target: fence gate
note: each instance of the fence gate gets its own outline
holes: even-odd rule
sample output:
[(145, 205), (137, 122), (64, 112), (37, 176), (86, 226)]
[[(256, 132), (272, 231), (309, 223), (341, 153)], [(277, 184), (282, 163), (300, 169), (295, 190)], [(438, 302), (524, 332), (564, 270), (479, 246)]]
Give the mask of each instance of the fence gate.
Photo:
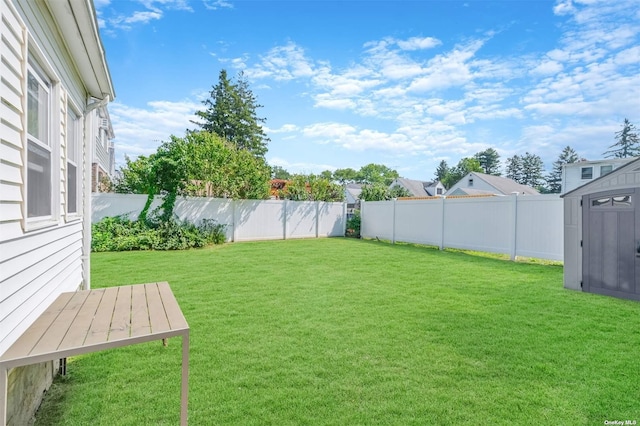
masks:
[(602, 294), (629, 299), (640, 300), (640, 199), (640, 188), (635, 189), (615, 190), (584, 195), (582, 200), (583, 212), (583, 291)]

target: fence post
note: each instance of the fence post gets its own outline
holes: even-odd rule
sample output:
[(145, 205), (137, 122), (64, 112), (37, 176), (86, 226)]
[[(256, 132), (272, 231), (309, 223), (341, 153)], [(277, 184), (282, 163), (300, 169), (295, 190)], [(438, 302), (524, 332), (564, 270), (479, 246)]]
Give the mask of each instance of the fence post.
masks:
[(320, 208), (319, 210), (319, 205), (320, 201), (315, 201), (315, 219), (316, 217), (315, 224), (315, 237), (318, 238), (319, 236), (319, 220), (320, 220), (319, 216)]
[(440, 233), (440, 237), (439, 250), (444, 250), (444, 246), (445, 224), (445, 204), (446, 196), (442, 196), (441, 199), (441, 213), (440, 228), (441, 226)]
[(395, 198), (394, 197), (393, 202), (392, 229), (392, 244), (396, 244), (396, 205), (397, 199)]
[(237, 238), (237, 224), (238, 222), (236, 218), (237, 212), (237, 203), (240, 201), (233, 199), (231, 199), (232, 213), (232, 242), (235, 242)]
[(283, 201), (283, 225), (282, 223), (283, 229), (283, 240), (287, 240), (287, 215), (288, 213), (287, 208), (288, 200), (286, 199), (284, 200)]
[[(365, 200), (360, 200), (359, 204), (360, 216), (360, 221), (361, 219), (360, 226), (360, 239), (363, 239), (365, 234), (364, 230), (365, 230), (364, 226), (365, 222), (364, 219), (364, 212)], [(355, 208), (354, 210), (354, 215), (355, 213)]]
[(517, 216), (518, 192), (513, 192), (512, 195), (512, 225), (511, 234), (512, 238), (511, 240), (510, 255), (510, 259), (515, 262), (517, 255)]

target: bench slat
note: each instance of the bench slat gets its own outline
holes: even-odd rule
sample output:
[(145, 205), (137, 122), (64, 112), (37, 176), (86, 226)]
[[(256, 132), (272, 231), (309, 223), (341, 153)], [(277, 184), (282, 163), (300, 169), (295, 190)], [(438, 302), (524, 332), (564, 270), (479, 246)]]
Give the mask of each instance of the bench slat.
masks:
[(160, 293), (158, 289), (158, 285), (156, 283), (148, 285), (147, 297), (149, 308), (150, 321), (153, 333), (164, 332), (170, 330), (169, 322), (165, 311)]
[(116, 299), (118, 292), (118, 287), (111, 287), (106, 289), (99, 306), (94, 319), (91, 324), (90, 328), (85, 341), (85, 345), (99, 344), (107, 341), (108, 339), (110, 326)]
[(151, 327), (149, 317), (149, 312), (147, 298), (146, 296), (147, 288), (152, 287), (148, 285), (142, 286), (135, 286), (132, 291), (131, 308), (131, 336), (147, 335), (151, 333)]
[(158, 289), (161, 295), (169, 324), (172, 330), (185, 329), (189, 328), (185, 318), (167, 282), (158, 283)]
[(131, 297), (132, 291), (130, 286), (119, 287), (119, 290), (113, 312), (109, 334), (108, 341), (112, 341), (130, 337), (131, 317)]
[(82, 346), (85, 342), (93, 321), (96, 315), (96, 312), (105, 293), (104, 289), (100, 289), (90, 292), (89, 294), (73, 322), (70, 326), (68, 331), (57, 349), (62, 350)]
[(47, 332), (42, 337), (34, 347), (30, 354), (31, 355), (43, 353), (48, 353), (57, 351), (70, 326), (77, 316), (79, 309), (84, 303), (88, 296), (88, 292), (75, 292), (72, 297), (52, 323)]

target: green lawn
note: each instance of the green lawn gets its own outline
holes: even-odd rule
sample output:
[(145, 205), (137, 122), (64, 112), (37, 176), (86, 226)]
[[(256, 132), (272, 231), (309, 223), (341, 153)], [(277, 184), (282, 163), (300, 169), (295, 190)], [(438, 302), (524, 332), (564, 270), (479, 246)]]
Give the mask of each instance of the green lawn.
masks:
[[(189, 420), (191, 425), (338, 425), (513, 424), (602, 425), (607, 420), (640, 420), (640, 303), (562, 289), (562, 266), (519, 263), (428, 248), (349, 239), (323, 239), (229, 244), (206, 249), (176, 252), (94, 253), (91, 258), (93, 288), (168, 280), (191, 327)], [(70, 359), (67, 376), (56, 381), (37, 416), (39, 425), (176, 425), (179, 421), (180, 367), (180, 338), (163, 347), (158, 341)]]

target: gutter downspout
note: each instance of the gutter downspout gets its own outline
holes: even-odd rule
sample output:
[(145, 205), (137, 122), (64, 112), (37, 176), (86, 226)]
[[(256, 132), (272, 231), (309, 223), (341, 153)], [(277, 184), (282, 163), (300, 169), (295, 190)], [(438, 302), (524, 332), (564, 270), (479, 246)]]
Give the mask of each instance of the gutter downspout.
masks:
[(83, 161), (84, 167), (83, 186), (83, 239), (81, 260), (82, 260), (83, 275), (82, 290), (88, 290), (91, 288), (90, 283), (90, 265), (92, 212), (91, 195), (92, 163), (93, 151), (94, 129), (89, 125), (93, 123), (90, 117), (90, 113), (97, 108), (106, 106), (110, 101), (110, 95), (105, 95), (104, 99), (91, 101), (87, 105), (84, 112), (84, 130), (83, 134), (84, 142), (84, 156)]

